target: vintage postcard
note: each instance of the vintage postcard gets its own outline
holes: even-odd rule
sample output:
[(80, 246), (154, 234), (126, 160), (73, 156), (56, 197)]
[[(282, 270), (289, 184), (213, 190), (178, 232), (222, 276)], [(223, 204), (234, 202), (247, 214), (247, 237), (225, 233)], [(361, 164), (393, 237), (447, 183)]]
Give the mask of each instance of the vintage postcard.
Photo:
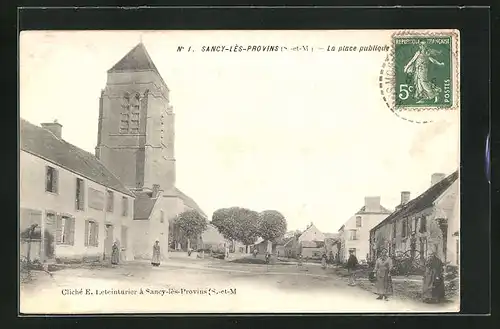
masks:
[(459, 186), (460, 132), (460, 39), (458, 30), (313, 30), (299, 31), (32, 31), (20, 35), (20, 130), (19, 289), (21, 314), (260, 313), (416, 313), (459, 312), (460, 222)]

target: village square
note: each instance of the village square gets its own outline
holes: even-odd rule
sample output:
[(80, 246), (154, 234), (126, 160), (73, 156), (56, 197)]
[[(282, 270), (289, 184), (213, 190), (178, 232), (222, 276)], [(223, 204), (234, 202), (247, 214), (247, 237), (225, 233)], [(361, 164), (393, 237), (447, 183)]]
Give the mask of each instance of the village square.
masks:
[[(108, 313), (121, 312), (220, 312), (222, 308), (230, 312), (348, 312), (441, 312), (456, 309), (458, 301), (459, 241), (459, 171), (443, 173), (429, 172), (427, 189), (417, 196), (402, 190), (399, 204), (385, 204), (380, 196), (367, 195), (335, 231), (325, 231), (311, 218), (305, 219), (301, 227), (292, 230), (280, 209), (249, 209), (237, 204), (206, 214), (194, 199), (183, 192), (176, 182), (175, 115), (169, 96), (169, 90), (142, 41), (107, 71), (107, 82), (100, 95), (97, 144), (92, 154), (64, 140), (64, 122), (47, 122), (39, 126), (20, 118), (20, 278), (21, 312), (50, 313), (55, 305), (63, 305), (66, 312)], [(48, 296), (52, 299), (50, 305), (44, 302)]]

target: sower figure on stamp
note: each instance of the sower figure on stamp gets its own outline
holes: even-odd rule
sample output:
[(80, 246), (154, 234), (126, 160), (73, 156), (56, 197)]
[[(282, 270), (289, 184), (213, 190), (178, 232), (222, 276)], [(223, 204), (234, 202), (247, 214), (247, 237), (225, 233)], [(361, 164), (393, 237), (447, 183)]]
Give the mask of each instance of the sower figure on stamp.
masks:
[(118, 241), (115, 240), (112, 246), (111, 263), (111, 264), (116, 265), (119, 263), (119, 258), (120, 260), (119, 253), (120, 252), (119, 250)]
[(442, 91), (440, 87), (436, 86), (433, 82), (429, 81), (428, 72), (430, 62), (431, 63), (441, 66), (445, 64), (431, 57), (440, 53), (440, 52), (429, 48), (425, 42), (421, 41), (419, 44), (419, 49), (412, 58), (406, 65), (404, 68), (404, 72), (408, 74), (413, 74), (413, 80), (415, 91), (414, 97), (417, 101), (417, 103), (422, 103), (426, 101), (434, 99), (434, 103), (438, 103), (438, 97), (441, 91)]
[(391, 273), (392, 265), (392, 261), (388, 254), (387, 249), (382, 249), (380, 253), (380, 257), (376, 261), (374, 270), (376, 279), (376, 289), (379, 296), (376, 298), (380, 300), (383, 299), (388, 300), (388, 296), (392, 294), (393, 290)]
[(353, 250), (349, 250), (349, 255), (350, 255), (347, 262), (347, 266), (349, 277), (349, 286), (354, 286), (355, 284), (355, 277), (356, 273), (355, 273), (358, 263), (357, 257), (354, 255), (354, 251)]
[(155, 242), (155, 243), (153, 246), (153, 252), (151, 264), (156, 267), (158, 267), (160, 264), (160, 248), (159, 241), (158, 238)]

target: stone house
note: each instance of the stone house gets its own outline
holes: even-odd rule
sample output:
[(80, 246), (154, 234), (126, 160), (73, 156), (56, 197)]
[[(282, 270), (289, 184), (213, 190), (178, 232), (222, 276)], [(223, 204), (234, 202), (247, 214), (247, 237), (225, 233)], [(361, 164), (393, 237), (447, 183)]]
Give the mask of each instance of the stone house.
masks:
[(324, 241), (325, 239), (325, 235), (311, 222), (307, 227), (305, 231), (298, 237), (298, 241), (300, 242), (305, 241)]
[(312, 259), (319, 260), (325, 252), (325, 245), (324, 241), (311, 241), (305, 240), (299, 242), (300, 246), (300, 254), (302, 254), (302, 257)]
[(56, 122), (42, 124), (41, 128), (21, 118), (20, 123), (20, 204), (21, 256), (26, 258), (27, 248), (26, 229), (33, 224), (37, 225), (31, 246), (30, 259), (37, 259), (43, 262), (77, 262), (87, 260), (98, 260), (109, 259), (112, 245), (115, 240), (120, 244), (122, 260), (133, 260), (132, 244), (132, 231), (134, 194), (93, 155), (65, 141), (62, 137), (62, 125)]
[[(318, 252), (319, 248), (322, 250), (321, 253), (326, 252), (327, 244), (331, 242), (331, 239), (337, 236), (337, 234), (323, 233), (311, 222), (304, 231), (294, 236), (287, 239), (286, 240), (283, 246), (284, 256), (292, 258), (296, 258), (300, 253), (305, 257), (307, 256), (303, 254), (305, 251), (309, 258), (310, 258)], [(288, 236), (293, 235), (289, 234)], [(321, 245), (321, 247), (317, 246)]]
[(366, 261), (370, 251), (369, 237), (371, 229), (381, 222), (388, 216), (391, 214), (391, 211), (381, 205), (381, 198), (378, 196), (374, 196), (370, 197), (365, 197), (365, 202), (364, 206), (346, 221), (339, 230), (340, 245), (339, 256), (339, 261), (344, 262), (348, 260), (350, 250), (354, 251), (356, 256), (360, 262)]
[(163, 258), (168, 258), (169, 221), (185, 210), (194, 209), (206, 218), (206, 216), (194, 201), (176, 187), (175, 130), (175, 115), (170, 100), (170, 90), (150, 57), (142, 41), (107, 71), (107, 81), (100, 98), (97, 145), (95, 149), (96, 156), (126, 187), (134, 192), (137, 197), (134, 205), (133, 240), (135, 258), (151, 258), (154, 241), (159, 239)]
[(381, 248), (386, 248), (391, 255), (406, 253), (413, 257), (425, 259), (431, 251), (435, 251), (444, 262), (448, 262), (452, 265), (458, 265), (460, 248), (459, 241), (459, 177), (458, 170), (448, 176), (440, 173), (433, 174), (431, 178), (431, 187), (414, 199), (409, 201), (409, 192), (402, 192), (401, 203), (393, 214), (377, 225), (370, 232), (370, 255), (372, 259), (376, 258)]

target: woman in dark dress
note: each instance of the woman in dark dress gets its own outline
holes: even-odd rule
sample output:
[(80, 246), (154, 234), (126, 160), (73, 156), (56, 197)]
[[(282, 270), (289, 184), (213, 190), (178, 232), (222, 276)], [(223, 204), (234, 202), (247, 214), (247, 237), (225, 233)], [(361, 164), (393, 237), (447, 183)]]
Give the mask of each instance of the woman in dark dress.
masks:
[(111, 264), (116, 265), (119, 263), (119, 249), (117, 241), (116, 240), (113, 244), (112, 249), (111, 260)]
[(160, 264), (160, 249), (159, 240), (156, 240), (154, 245), (153, 246), (153, 254), (151, 264), (156, 267), (158, 267)]
[(393, 290), (391, 272), (392, 267), (393, 267), (391, 258), (389, 257), (386, 249), (383, 249), (379, 258), (376, 260), (374, 272), (375, 272), (376, 284), (376, 288), (378, 296), (377, 299), (382, 300), (380, 299), (388, 300), (388, 296), (393, 294)]
[(428, 259), (427, 258), (425, 273), (423, 279), (423, 298), (424, 302), (429, 303), (438, 303), (442, 302), (445, 298), (445, 293), (443, 263), (437, 256), (435, 252), (432, 252)]

